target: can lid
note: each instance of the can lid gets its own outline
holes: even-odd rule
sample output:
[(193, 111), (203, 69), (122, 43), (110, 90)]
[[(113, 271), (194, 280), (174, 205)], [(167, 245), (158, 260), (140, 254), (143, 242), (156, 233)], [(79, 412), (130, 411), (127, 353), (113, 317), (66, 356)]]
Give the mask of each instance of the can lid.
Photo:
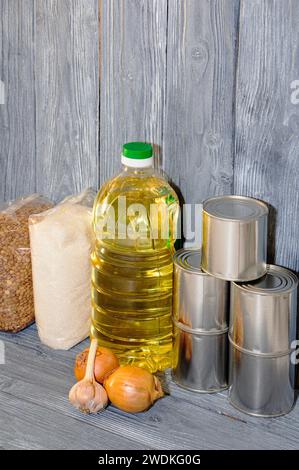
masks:
[(245, 283), (240, 283), (236, 282), (235, 284), (248, 291), (253, 293), (269, 295), (274, 294), (280, 294), (292, 290), (296, 288), (298, 284), (298, 279), (296, 275), (289, 270), (285, 268), (279, 266), (273, 265), (267, 265), (267, 273), (262, 277), (254, 281), (249, 282)]
[(219, 219), (225, 219), (235, 221), (247, 221), (254, 220), (269, 213), (267, 205), (263, 202), (253, 198), (244, 196), (228, 195), (226, 196), (218, 196), (207, 199), (203, 204), (203, 210), (211, 216), (213, 216)]
[(187, 271), (198, 274), (205, 275), (209, 275), (203, 271), (201, 267), (201, 250), (195, 249), (179, 249), (174, 255), (173, 261), (175, 265)]

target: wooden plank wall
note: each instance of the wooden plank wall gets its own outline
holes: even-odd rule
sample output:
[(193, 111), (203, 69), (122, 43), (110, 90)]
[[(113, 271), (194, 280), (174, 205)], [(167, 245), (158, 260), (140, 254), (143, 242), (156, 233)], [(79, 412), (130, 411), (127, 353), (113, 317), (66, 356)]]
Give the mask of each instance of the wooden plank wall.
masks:
[(291, 103), (291, 82), (299, 78), (299, 2), (294, 0), (241, 1), (238, 63), (237, 72), (236, 107), (236, 146), (234, 180), (234, 190), (238, 193), (254, 196), (265, 200), (271, 205), (269, 254), (270, 260), (293, 269), (299, 271), (299, 106)]
[(116, 172), (120, 167), (120, 153), (122, 144), (127, 141), (145, 140), (155, 144), (156, 155), (160, 154), (163, 143), (163, 121), (165, 105), (166, 70), (167, 18), (167, 0), (120, 0), (112, 1), (102, 0), (101, 5), (101, 55), (102, 59), (101, 76), (100, 131), (100, 177), (102, 182)]
[(164, 127), (164, 167), (181, 191), (186, 203), (201, 203), (205, 198), (217, 194), (230, 194), (232, 190), (233, 176), (233, 134), (234, 124), (233, 103), (236, 54), (236, 37), (239, 3), (234, 0), (202, 0), (174, 1), (170, 0), (168, 14), (167, 71), (167, 84), (166, 109)]
[(121, 145), (126, 140), (143, 139), (153, 142), (160, 165), (179, 188), (186, 202), (200, 203), (205, 198), (214, 194), (241, 193), (264, 199), (272, 205), (270, 231), (270, 259), (299, 271), (299, 245), (298, 138), (299, 106), (291, 102), (291, 83), (299, 78), (299, 6), (297, 0), (0, 0), (1, 24), (0, 45), (0, 79), (5, 82), (7, 103), (0, 105), (0, 201), (33, 191), (42, 192), (56, 200), (90, 185), (96, 187), (118, 170)]
[(35, 25), (33, 20), (35, 15), (33, 0), (0, 0), (0, 78), (4, 84), (5, 103), (0, 105), (0, 200), (6, 200), (13, 199), (20, 195), (35, 191), (35, 176), (36, 153), (35, 140), (36, 136), (35, 121), (34, 59), (34, 43)]
[(99, 105), (98, 9), (96, 0), (36, 0), (36, 47), (35, 51), (36, 105), (36, 190), (56, 199), (78, 191), (87, 186), (98, 186), (98, 113)]
[(98, 4), (96, 0), (0, 0), (0, 55), (1, 59), (0, 78), (5, 84), (6, 103), (0, 106), (0, 200), (6, 200), (37, 191), (57, 200), (71, 193), (77, 192), (88, 185), (98, 186), (98, 113), (99, 105)]

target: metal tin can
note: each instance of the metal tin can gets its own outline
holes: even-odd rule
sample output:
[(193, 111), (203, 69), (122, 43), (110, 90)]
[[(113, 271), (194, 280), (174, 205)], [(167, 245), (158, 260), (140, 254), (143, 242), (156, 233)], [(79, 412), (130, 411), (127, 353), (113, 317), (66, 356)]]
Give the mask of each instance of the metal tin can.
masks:
[(253, 353), (272, 354), (276, 355), (283, 354), (288, 354), (291, 342), (296, 338), (297, 304), (296, 290), (298, 284), (298, 280), (295, 274), (285, 268), (273, 265), (267, 265), (267, 274), (258, 280), (248, 283), (231, 283), (231, 290), (230, 336), (233, 342), (238, 346)]
[(232, 405), (246, 413), (257, 416), (278, 416), (288, 413), (294, 405), (295, 365), (291, 360), (292, 341), (296, 339), (297, 307), (297, 293), (298, 279), (293, 273), (286, 269), (278, 266), (267, 265), (267, 274), (257, 281), (246, 283), (232, 283), (231, 292), (231, 309), (229, 335), (230, 349), (229, 399)]
[(268, 207), (265, 203), (250, 197), (230, 195), (214, 197), (207, 200), (203, 203), (203, 232), (202, 265), (203, 270), (210, 274), (219, 278), (231, 281), (249, 281), (262, 277), (266, 272), (267, 236)]
[(232, 344), (230, 344), (230, 366), (229, 381), (230, 385), (229, 390), (229, 401), (234, 407), (247, 414), (255, 416), (266, 417), (273, 417), (283, 415), (289, 412), (292, 408), (294, 404), (294, 368), (290, 363), (290, 359), (289, 355), (278, 356), (274, 357), (250, 354), (239, 350)]
[(176, 252), (174, 256), (174, 306), (173, 311), (175, 321), (183, 324), (187, 326), (192, 330), (198, 330), (206, 332), (223, 330), (228, 328), (228, 310), (229, 283), (211, 276), (201, 270), (201, 250), (189, 250), (183, 249)]
[(173, 379), (178, 385), (193, 391), (211, 393), (227, 388), (227, 355), (228, 343), (227, 339), (228, 325), (228, 307), (229, 283), (211, 276), (201, 270), (201, 250), (179, 250), (174, 256), (174, 294), (173, 309), (175, 336), (174, 349)]
[(227, 376), (227, 366), (228, 352), (227, 331), (221, 331), (217, 334), (200, 333), (184, 328), (182, 324), (175, 323), (174, 356), (173, 379), (179, 385), (189, 390), (202, 393), (214, 393), (226, 389), (228, 385)]

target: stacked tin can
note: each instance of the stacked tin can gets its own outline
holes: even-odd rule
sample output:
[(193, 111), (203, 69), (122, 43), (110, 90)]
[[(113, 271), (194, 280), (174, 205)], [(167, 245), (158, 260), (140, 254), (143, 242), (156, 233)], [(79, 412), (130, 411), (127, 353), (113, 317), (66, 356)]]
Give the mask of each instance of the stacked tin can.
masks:
[[(255, 199), (241, 196), (221, 196), (208, 199), (203, 205), (203, 239), (202, 254), (195, 250), (191, 256), (185, 249), (175, 255), (174, 312), (175, 332), (175, 359), (173, 375), (176, 382), (191, 389), (208, 392), (224, 389), (227, 369), (225, 343), (229, 340), (229, 399), (231, 404), (243, 412), (258, 416), (276, 416), (288, 413), (294, 404), (295, 366), (291, 361), (292, 342), (296, 339), (297, 300), (297, 289), (298, 281), (295, 275), (287, 269), (267, 264), (267, 228), (268, 208), (264, 203)], [(225, 333), (226, 323), (219, 323), (220, 312), (222, 308), (222, 317), (229, 321), (225, 304), (216, 302), (219, 296), (219, 285), (231, 285), (229, 334)], [(212, 355), (209, 349), (194, 345), (196, 335), (220, 335), (221, 328), (223, 337), (222, 349), (215, 343)], [(203, 380), (205, 370), (216, 371), (220, 363), (222, 368), (222, 381), (212, 380), (213, 374), (207, 382)], [(194, 278), (194, 269), (198, 279), (205, 279), (205, 283), (190, 280), (190, 276)], [(188, 260), (194, 259), (197, 252), (197, 262), (190, 268)], [(192, 339), (189, 343), (184, 335), (187, 331)], [(214, 283), (214, 288), (209, 290), (208, 286)]]
[(200, 392), (215, 392), (227, 388), (227, 344), (228, 320), (228, 293), (229, 283), (206, 274), (201, 268), (201, 252), (192, 250), (180, 250), (174, 256), (174, 323), (175, 329), (173, 378), (178, 384), (188, 389)]

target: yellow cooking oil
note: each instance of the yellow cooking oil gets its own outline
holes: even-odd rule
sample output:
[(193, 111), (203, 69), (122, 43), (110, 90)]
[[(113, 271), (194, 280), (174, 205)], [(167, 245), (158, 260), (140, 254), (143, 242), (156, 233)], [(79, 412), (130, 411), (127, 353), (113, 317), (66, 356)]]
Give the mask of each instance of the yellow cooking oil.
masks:
[(179, 206), (177, 195), (165, 179), (153, 169), (152, 147), (148, 144), (136, 142), (123, 145), (122, 172), (104, 184), (99, 192), (95, 202), (93, 220), (96, 243), (92, 258), (92, 319), (91, 336), (97, 338), (99, 345), (107, 347), (114, 351), (122, 364), (134, 364), (153, 372), (171, 367), (173, 331), (172, 320), (173, 253), (176, 234)]

